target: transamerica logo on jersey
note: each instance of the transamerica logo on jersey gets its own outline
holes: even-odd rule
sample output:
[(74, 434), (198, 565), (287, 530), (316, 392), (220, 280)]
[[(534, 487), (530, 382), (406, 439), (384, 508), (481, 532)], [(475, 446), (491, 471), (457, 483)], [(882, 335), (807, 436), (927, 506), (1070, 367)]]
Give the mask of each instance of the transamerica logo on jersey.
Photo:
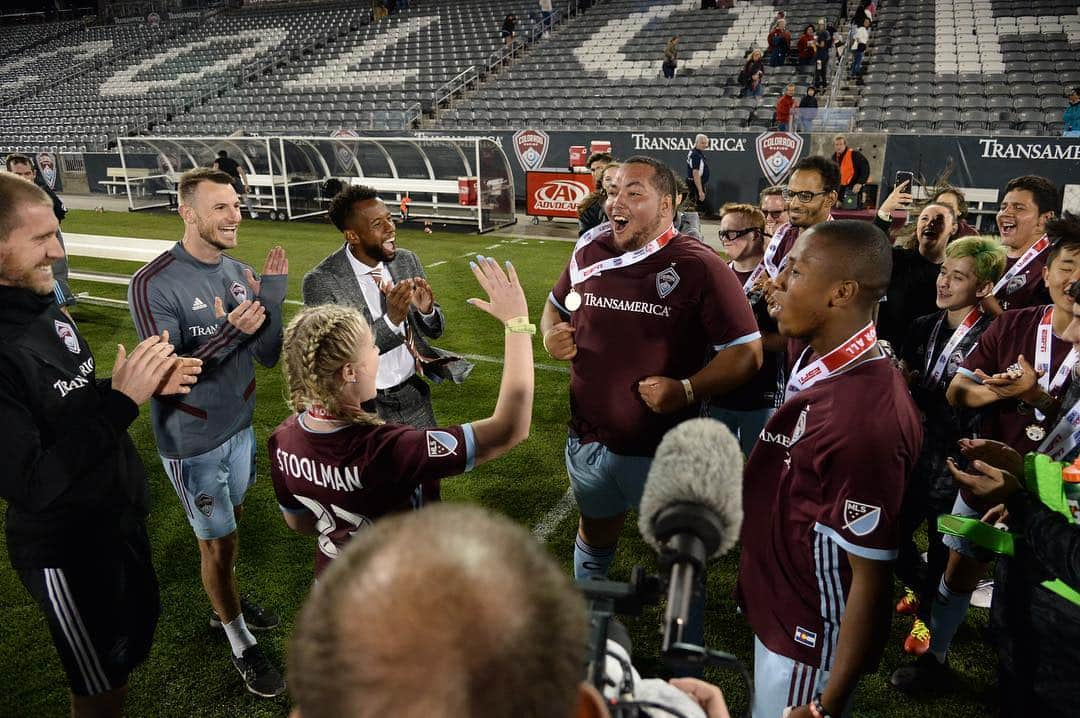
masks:
[(430, 430), (426, 432), (427, 438), (427, 449), (429, 457), (434, 458), (440, 458), (452, 455), (456, 455), (456, 449), (458, 445), (457, 439), (451, 434), (444, 431)]
[(79, 354), (80, 350), (78, 339), (72, 326), (68, 323), (57, 320), (54, 320), (54, 325), (58, 336), (61, 340), (66, 348), (72, 353)]
[(233, 282), (229, 289), (232, 295), (236, 301), (241, 303), (247, 300), (247, 290), (240, 282)]
[(879, 506), (870, 505), (847, 499), (844, 505), (844, 529), (849, 531), (856, 536), (865, 536), (874, 531), (880, 522), (881, 510)]
[(671, 294), (678, 285), (681, 279), (673, 267), (669, 267), (656, 274), (656, 286), (658, 294), (661, 299), (665, 298)]
[(512, 140), (513, 147), (519, 163), (526, 172), (538, 169), (543, 166), (549, 144), (549, 136), (545, 131), (530, 129), (523, 129), (514, 134)]
[(665, 317), (670, 317), (670, 307), (661, 304), (643, 301), (636, 301), (598, 295), (591, 292), (584, 292), (584, 306), (621, 311), (639, 313)]
[(755, 141), (756, 155), (760, 167), (770, 184), (780, 184), (788, 174), (792, 166), (799, 160), (804, 142), (802, 137), (796, 133), (784, 132), (766, 132), (757, 136)]
[(195, 297), (191, 308), (194, 311), (206, 309), (208, 308), (205, 302), (199, 297)]

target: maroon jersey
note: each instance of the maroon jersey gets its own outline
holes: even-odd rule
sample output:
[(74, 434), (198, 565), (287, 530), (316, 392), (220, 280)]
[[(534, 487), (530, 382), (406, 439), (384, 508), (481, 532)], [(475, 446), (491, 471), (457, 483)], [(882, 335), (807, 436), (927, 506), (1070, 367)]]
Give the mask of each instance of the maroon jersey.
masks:
[[(573, 288), (582, 298), (579, 309), (569, 313), (564, 302), (571, 289), (570, 268), (564, 269), (549, 298), (573, 327), (577, 353), (571, 364), (570, 398), (571, 408), (570, 430), (584, 443), (599, 442), (621, 455), (652, 456), (663, 434), (679, 422), (700, 414), (696, 405), (679, 412), (663, 415), (652, 412), (638, 396), (637, 382), (652, 375), (681, 379), (698, 372), (715, 352), (760, 338), (752, 311), (734, 274), (713, 250), (695, 238), (678, 234), (665, 247), (636, 263), (595, 274)], [(609, 233), (575, 249), (578, 265), (584, 267), (625, 254), (611, 244)]]
[[(733, 411), (750, 411), (774, 406), (780, 378), (777, 353), (764, 350), (762, 367), (747, 384), (737, 388), (726, 394), (711, 399), (710, 404), (717, 407)], [(777, 333), (777, 323), (768, 314), (764, 298), (760, 292), (751, 292), (750, 298), (755, 301), (751, 306), (760, 332)], [(732, 267), (733, 274), (743, 287), (753, 272), (742, 272)]]
[[(962, 364), (958, 372), (974, 380), (974, 370), (979, 369), (988, 374), (1003, 373), (1022, 353), (1031, 365), (1036, 362), (1036, 340), (1038, 328), (1047, 307), (1038, 306), (1007, 311), (996, 318), (981, 336), (979, 343)], [(1000, 400), (983, 408), (980, 435), (984, 438), (1002, 441), (1023, 455), (1036, 450), (1040, 442), (1027, 437), (1026, 428), (1035, 424), (1037, 420), (1032, 409), (1014, 400)], [(1051, 340), (1049, 376), (1053, 377), (1072, 348), (1070, 344), (1054, 334)], [(1063, 396), (1071, 381), (1071, 371), (1064, 383), (1051, 392), (1055, 397)], [(1053, 428), (1046, 419), (1040, 423), (1046, 432)]]
[[(995, 295), (1004, 310), (1018, 309), (1051, 303), (1051, 299), (1042, 277), (1048, 254), (1048, 250), (1044, 250), (1030, 261), (1025, 268), (1010, 279)], [(1019, 258), (1006, 258), (1006, 274), (1017, 262)]]
[(906, 484), (921, 448), (922, 430), (919, 415), (900, 373), (883, 357), (864, 362), (818, 382), (790, 397), (769, 420), (745, 467), (743, 490), (744, 520), (742, 529), (737, 596), (754, 633), (772, 652), (830, 671), (852, 576), (847, 554), (885, 562), (895, 558), (900, 541), (900, 512)]
[(369, 425), (349, 425), (332, 432), (315, 432), (306, 428), (300, 415), (291, 415), (275, 429), (268, 441), (273, 486), (281, 509), (291, 513), (310, 512), (316, 516), (318, 536), (315, 566), (317, 576), (358, 529), (387, 514), (411, 509), (414, 490), (421, 482), (460, 474), (472, 469), (475, 457), (475, 445), (471, 425), (432, 429), (419, 429), (397, 424)]

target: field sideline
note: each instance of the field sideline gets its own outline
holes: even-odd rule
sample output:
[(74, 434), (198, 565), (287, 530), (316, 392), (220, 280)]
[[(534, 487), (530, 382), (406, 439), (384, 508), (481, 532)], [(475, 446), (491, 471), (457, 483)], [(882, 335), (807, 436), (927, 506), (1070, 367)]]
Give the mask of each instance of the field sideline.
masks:
[[(197, 547), (176, 498), (161, 469), (145, 410), (130, 431), (149, 471), (153, 505), (148, 525), (162, 594), (163, 612), (150, 660), (132, 675), (129, 716), (180, 717), (287, 716), (288, 698), (268, 700), (249, 695), (229, 661), (225, 636), (207, 625), (208, 603), (199, 584)], [(468, 258), (479, 253), (513, 261), (525, 288), (533, 320), (537, 322), (546, 296), (569, 256), (571, 243), (438, 232), (428, 237), (416, 229), (398, 229), (398, 245), (418, 253), (447, 319), (447, 331), (438, 346), (478, 358), (474, 372), (463, 386), (433, 386), (434, 411), (443, 425), (485, 417), (493, 409), (500, 379), (503, 333), (495, 320), (464, 303), (480, 291), (468, 268)], [(446, 500), (474, 502), (501, 512), (538, 532), (569, 573), (577, 512), (565, 499), (568, 483), (562, 459), (567, 411), (567, 367), (547, 357), (538, 337), (534, 343), (537, 366), (533, 428), (529, 439), (505, 457), (443, 484)], [(241, 589), (282, 614), (282, 627), (257, 637), (275, 662), (282, 665), (294, 617), (310, 586), (314, 547), (312, 539), (290, 533), (282, 520), (269, 483), (264, 449), (259, 456), (259, 479), (245, 504), (238, 572)], [(59, 716), (67, 714), (66, 688), (45, 625), (5, 558), (0, 563), (0, 717)], [(910, 702), (887, 686), (888, 674), (902, 662), (898, 645), (910, 624), (897, 620), (879, 673), (865, 679), (856, 700), (855, 715), (885, 717), (940, 716), (954, 718), (986, 715), (996, 693), (996, 661), (982, 639), (988, 611), (973, 609), (958, 636), (949, 662), (960, 674), (956, 690), (948, 695)], [(287, 318), (297, 311), (303, 274), (342, 243), (339, 232), (323, 223), (282, 223), (248, 220), (240, 226), (239, 246), (232, 254), (261, 270), (267, 251), (277, 243), (286, 247), (290, 263)], [(749, 665), (752, 653), (750, 632), (736, 613), (731, 595), (735, 578), (737, 549), (710, 568), (707, 639), (711, 647), (734, 653)], [(64, 223), (64, 231), (173, 240), (181, 236), (181, 221), (174, 215), (139, 213), (98, 213), (72, 210)], [(96, 354), (100, 377), (110, 374), (117, 342), (129, 348), (137, 341), (131, 319), (125, 310), (84, 304), (75, 307), (74, 318)], [(254, 422), (257, 440), (264, 446), (269, 433), (288, 413), (280, 367), (258, 370), (258, 398)], [(635, 644), (634, 662), (644, 676), (666, 673), (655, 658), (662, 612), (653, 606), (639, 619), (629, 621)], [(626, 580), (634, 564), (655, 568), (653, 554), (637, 534), (636, 519), (628, 522), (612, 578)], [(707, 676), (724, 686), (733, 713), (745, 711), (746, 695), (735, 676), (710, 672)], [(73, 257), (72, 268), (132, 274), (139, 264)], [(73, 291), (123, 299), (125, 287), (73, 281)]]

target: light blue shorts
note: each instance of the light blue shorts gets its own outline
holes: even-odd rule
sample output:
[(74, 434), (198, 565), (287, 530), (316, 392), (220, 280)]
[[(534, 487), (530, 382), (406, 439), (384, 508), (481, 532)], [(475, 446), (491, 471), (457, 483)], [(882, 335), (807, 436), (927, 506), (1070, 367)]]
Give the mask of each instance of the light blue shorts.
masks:
[(652, 457), (628, 456), (617, 454), (598, 442), (582, 444), (579, 438), (569, 435), (565, 450), (565, 458), (567, 470), (578, 507), (582, 515), (591, 518), (608, 518), (639, 507)]
[(205, 453), (182, 459), (160, 457), (167, 475), (180, 500), (186, 516), (197, 538), (207, 540), (223, 538), (236, 531), (235, 508), (242, 505), (247, 491), (254, 484), (256, 467), (254, 434), (252, 426), (236, 434), (219, 446)]
[[(781, 718), (786, 708), (806, 705), (819, 693), (823, 691), (828, 679), (829, 673), (770, 651), (755, 635), (754, 644), (754, 665), (753, 669), (754, 691), (751, 714), (752, 718)], [(839, 715), (846, 717), (850, 715), (850, 706)]]

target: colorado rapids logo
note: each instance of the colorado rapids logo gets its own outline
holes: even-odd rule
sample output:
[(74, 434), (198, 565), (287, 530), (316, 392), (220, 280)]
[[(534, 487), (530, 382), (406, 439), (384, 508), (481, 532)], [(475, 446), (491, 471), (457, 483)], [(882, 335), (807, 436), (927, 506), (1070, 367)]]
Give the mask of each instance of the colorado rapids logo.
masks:
[(881, 514), (881, 507), (870, 505), (846, 499), (844, 507), (844, 529), (849, 531), (856, 536), (865, 536), (874, 531), (880, 522)]
[(76, 354), (80, 354), (80, 348), (78, 340), (73, 328), (70, 324), (58, 320), (54, 320), (54, 324), (56, 332), (66, 348), (72, 353)]
[(799, 160), (804, 142), (802, 137), (796, 133), (784, 132), (766, 132), (757, 136), (755, 143), (756, 155), (761, 169), (770, 184), (780, 184), (788, 174), (792, 166)]
[(247, 300), (247, 290), (240, 282), (233, 282), (230, 287), (229, 290), (231, 294), (238, 303), (241, 303)]
[(1017, 274), (1010, 279), (1006, 286), (1005, 290), (1006, 294), (1011, 294), (1019, 290), (1024, 287), (1027, 281), (1027, 274)]
[(680, 277), (672, 267), (669, 267), (656, 274), (656, 287), (658, 294), (661, 299), (665, 298), (671, 294), (678, 285), (680, 281)]
[(541, 130), (525, 129), (517, 132), (513, 135), (512, 144), (518, 160), (525, 172), (535, 170), (543, 166), (549, 144), (549, 137), (547, 133)]
[[(334, 153), (340, 172), (351, 175), (355, 172), (356, 156), (354, 150), (356, 143), (348, 142), (339, 142), (335, 144)], [(354, 130), (350, 129), (338, 129), (331, 133), (330, 137), (347, 139), (358, 138), (359, 134)]]

